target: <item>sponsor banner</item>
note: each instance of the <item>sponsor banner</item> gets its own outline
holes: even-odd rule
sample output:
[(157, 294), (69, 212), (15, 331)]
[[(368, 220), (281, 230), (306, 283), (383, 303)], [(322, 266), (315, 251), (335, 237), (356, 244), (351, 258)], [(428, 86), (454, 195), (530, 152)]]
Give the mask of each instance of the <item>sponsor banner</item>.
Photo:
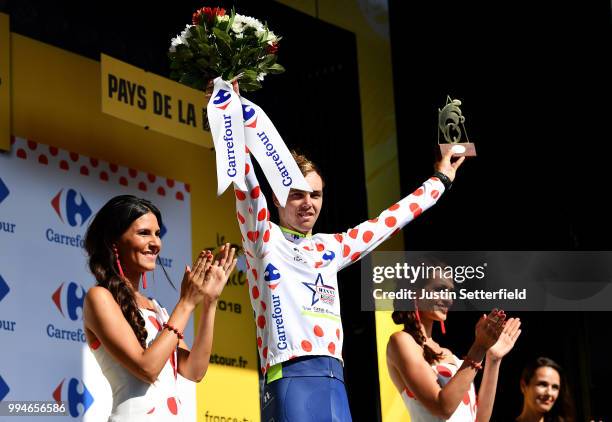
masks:
[(203, 93), (184, 85), (156, 75), (103, 54), (101, 54), (101, 82), (102, 112), (127, 121), (147, 129), (153, 130), (201, 146), (212, 148), (210, 133), (205, 130), (207, 121), (206, 108), (207, 104)]
[(257, 160), (280, 204), (284, 207), (291, 188), (310, 192), (311, 188), (304, 178), (298, 166), (280, 135), (267, 115), (260, 107), (245, 98), (241, 98), (244, 118), (244, 128), (247, 146)]
[(221, 195), (232, 181), (238, 190), (247, 191), (244, 179), (245, 145), (257, 160), (281, 206), (284, 207), (291, 188), (310, 192), (311, 190), (290, 152), (271, 121), (262, 109), (254, 103), (236, 94), (230, 82), (215, 78), (213, 92), (208, 104), (208, 113), (212, 136), (215, 143), (218, 186), (217, 194)]
[(239, 97), (234, 91), (231, 84), (219, 78), (215, 78), (213, 95), (207, 106), (211, 131), (215, 147), (217, 168), (217, 195), (221, 195), (233, 181), (238, 188), (243, 191), (247, 190), (245, 182), (245, 146), (242, 110)]
[(11, 101), (10, 92), (10, 35), (9, 16), (0, 12), (0, 150), (8, 150), (10, 146), (10, 121), (11, 123), (10, 112)]
[[(82, 320), (84, 298), (87, 290), (96, 283), (87, 266), (83, 245), (85, 232), (94, 215), (109, 198), (121, 194), (131, 194), (149, 199), (160, 208), (163, 218), (161, 260), (175, 286), (180, 287), (185, 265), (191, 262), (191, 238), (190, 187), (183, 183), (23, 139), (14, 137), (11, 154), (0, 154), (0, 344), (12, 346), (3, 350), (3, 358), (0, 364), (0, 400), (54, 400), (67, 402), (67, 416), (58, 416), (57, 420), (106, 420), (111, 408), (112, 400), (110, 388), (86, 343)], [(159, 264), (154, 273), (148, 275), (148, 287), (144, 293), (155, 298), (171, 313), (180, 295), (167, 281)], [(195, 419), (195, 384), (183, 379), (181, 397), (187, 420)], [(191, 321), (185, 332), (188, 345), (193, 341), (193, 325)]]

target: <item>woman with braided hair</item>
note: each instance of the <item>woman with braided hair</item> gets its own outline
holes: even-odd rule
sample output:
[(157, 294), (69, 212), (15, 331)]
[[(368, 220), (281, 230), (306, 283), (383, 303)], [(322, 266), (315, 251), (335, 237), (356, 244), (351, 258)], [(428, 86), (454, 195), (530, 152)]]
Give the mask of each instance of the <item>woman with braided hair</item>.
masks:
[[(482, 315), (476, 325), (474, 342), (462, 361), (451, 350), (441, 347), (432, 337), (433, 323), (437, 321), (443, 326), (448, 314), (448, 310), (452, 303), (451, 299), (416, 299), (414, 303), (414, 311), (394, 311), (392, 317), (395, 323), (404, 325), (403, 330), (392, 334), (387, 345), (387, 363), (390, 376), (409, 412), (412, 422), (432, 422), (445, 421), (462, 422), (473, 421), (484, 422), (490, 419), (493, 407), (501, 358), (511, 350), (520, 334), (520, 320), (513, 318), (507, 319), (503, 311), (494, 310), (488, 315)], [(433, 278), (427, 281), (421, 289), (433, 291), (453, 290), (453, 280), (445, 278)], [(473, 381), (478, 371), (483, 368), (482, 363), (485, 357), (484, 373), (477, 400)], [(401, 308), (396, 301), (395, 309)], [(417, 290), (417, 298), (422, 296)]]
[[(140, 283), (146, 288), (146, 272), (153, 271), (162, 246), (160, 235), (161, 213), (151, 202), (129, 195), (113, 197), (100, 210), (90, 224), (85, 237), (85, 248), (89, 258), (89, 267), (98, 283), (88, 291), (84, 303), (84, 325), (87, 341), (103, 373), (108, 380), (113, 394), (113, 404), (109, 422), (125, 422), (181, 420), (181, 402), (177, 392), (177, 374), (196, 382), (201, 381), (207, 370), (211, 352), (216, 304), (226, 282), (236, 263), (234, 256), (235, 250), (226, 244), (216, 258), (208, 251), (201, 251), (192, 268), (186, 267), (182, 283), (179, 301), (170, 315), (155, 299), (148, 298), (140, 292)], [(195, 336), (191, 350), (183, 340), (183, 331), (197, 304), (202, 306), (199, 328)]]

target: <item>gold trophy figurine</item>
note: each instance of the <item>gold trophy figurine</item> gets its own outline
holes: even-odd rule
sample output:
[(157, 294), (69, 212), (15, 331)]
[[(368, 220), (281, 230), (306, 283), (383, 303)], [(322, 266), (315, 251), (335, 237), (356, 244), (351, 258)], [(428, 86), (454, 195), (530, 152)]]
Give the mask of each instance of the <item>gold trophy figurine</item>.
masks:
[[(443, 108), (438, 110), (438, 142), (440, 150), (443, 156), (449, 149), (453, 151), (453, 156), (461, 156), (472, 157), (476, 155), (475, 145), (469, 141), (464, 125), (465, 119), (460, 109), (461, 101), (447, 96), (447, 100), (446, 104)], [(444, 138), (444, 143), (440, 139), (440, 132)], [(465, 142), (462, 142), (462, 136), (465, 136)]]

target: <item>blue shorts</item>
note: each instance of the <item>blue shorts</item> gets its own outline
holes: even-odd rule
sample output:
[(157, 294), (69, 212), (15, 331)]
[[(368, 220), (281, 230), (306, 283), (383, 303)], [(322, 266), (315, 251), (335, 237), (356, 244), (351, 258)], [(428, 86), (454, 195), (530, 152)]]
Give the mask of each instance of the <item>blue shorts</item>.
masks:
[(344, 381), (343, 369), (339, 360), (326, 356), (306, 356), (273, 366), (268, 372), (268, 382), (264, 385), (261, 418), (262, 422), (352, 422)]

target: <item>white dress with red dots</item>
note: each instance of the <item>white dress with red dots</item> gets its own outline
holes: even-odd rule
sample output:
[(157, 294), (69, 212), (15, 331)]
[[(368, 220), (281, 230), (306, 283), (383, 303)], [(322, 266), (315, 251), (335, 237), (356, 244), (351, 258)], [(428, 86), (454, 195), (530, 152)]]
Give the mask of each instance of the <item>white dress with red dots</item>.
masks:
[[(133, 375), (121, 364), (108, 353), (97, 339), (90, 347), (104, 375), (110, 384), (113, 396), (113, 406), (108, 422), (131, 422), (182, 421), (181, 414), (181, 403), (178, 397), (177, 372), (177, 349), (172, 352), (154, 384), (145, 383)], [(167, 322), (169, 318), (168, 312), (153, 299), (155, 311), (148, 309), (140, 308), (139, 310), (145, 321), (145, 326), (147, 333), (147, 345), (151, 344), (162, 330), (163, 323)]]
[(337, 277), (338, 271), (358, 260), (435, 203), (444, 191), (444, 184), (433, 176), (414, 192), (384, 211), (378, 216), (342, 233), (306, 236), (288, 230), (270, 222), (267, 204), (254, 172), (249, 154), (246, 155), (246, 182), (248, 191), (235, 190), (237, 215), (247, 258), (247, 277), (257, 330), (257, 341), (264, 374), (270, 366), (287, 361), (295, 357), (309, 355), (320, 355), (329, 356), (342, 360), (342, 344), (343, 340)]
[[(452, 416), (448, 419), (442, 419), (433, 415), (417, 400), (412, 392), (406, 388), (402, 391), (401, 395), (409, 412), (411, 422), (441, 422), (445, 421), (456, 422), (472, 422), (476, 420), (477, 403), (474, 384), (471, 382), (470, 389), (466, 391), (462, 400)], [(456, 365), (448, 363), (439, 363), (431, 366), (433, 370), (436, 374), (438, 383), (442, 388), (448, 383), (462, 365), (463, 361), (454, 356)]]

